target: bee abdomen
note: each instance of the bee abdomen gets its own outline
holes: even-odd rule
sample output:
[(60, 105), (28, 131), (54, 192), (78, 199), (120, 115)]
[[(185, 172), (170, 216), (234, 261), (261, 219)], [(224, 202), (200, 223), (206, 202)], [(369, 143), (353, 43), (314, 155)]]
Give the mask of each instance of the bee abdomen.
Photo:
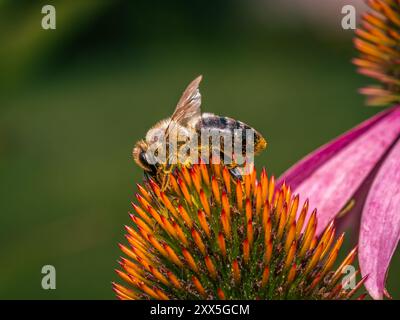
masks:
[(200, 130), (219, 130), (225, 133), (229, 133), (233, 136), (235, 130), (242, 130), (242, 150), (244, 154), (246, 147), (246, 136), (249, 131), (253, 134), (254, 140), (254, 149), (255, 153), (262, 151), (266, 146), (265, 140), (262, 135), (253, 128), (246, 124), (242, 122), (228, 117), (224, 117), (209, 113), (203, 113), (201, 119), (196, 125), (196, 131), (200, 132)]
[(216, 115), (209, 113), (203, 113), (202, 116), (201, 121), (201, 125), (199, 122), (199, 130), (200, 128), (200, 124), (202, 129), (220, 129), (224, 130), (225, 129), (229, 129), (233, 131), (235, 129), (252, 129), (251, 127), (242, 122), (228, 117), (224, 117)]

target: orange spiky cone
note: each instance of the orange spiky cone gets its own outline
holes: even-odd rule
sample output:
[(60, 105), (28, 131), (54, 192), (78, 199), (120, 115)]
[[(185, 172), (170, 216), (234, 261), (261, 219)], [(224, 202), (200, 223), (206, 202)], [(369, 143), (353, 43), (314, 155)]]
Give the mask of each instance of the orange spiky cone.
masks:
[(284, 185), (279, 189), (275, 189), (274, 177), (268, 178), (264, 168), (258, 181), (255, 169), (241, 181), (234, 181), (224, 166), (209, 166), (196, 164), (189, 170), (176, 170), (165, 193), (152, 181), (145, 180), (137, 196), (139, 205), (132, 203), (135, 213), (131, 215), (134, 227), (126, 226), (128, 245), (119, 245), (126, 258), (120, 260), (121, 269), (115, 270), (126, 285), (114, 283), (113, 287), (118, 299), (349, 299), (354, 295), (365, 279), (361, 280), (355, 289), (347, 290), (342, 286), (342, 270), (354, 261), (356, 250), (351, 251), (337, 269), (333, 269), (343, 240), (343, 234), (335, 240), (335, 228), (332, 222), (318, 239), (315, 234), (317, 224), (316, 211), (308, 214), (308, 200), (300, 207), (299, 195), (292, 195), (289, 187)]

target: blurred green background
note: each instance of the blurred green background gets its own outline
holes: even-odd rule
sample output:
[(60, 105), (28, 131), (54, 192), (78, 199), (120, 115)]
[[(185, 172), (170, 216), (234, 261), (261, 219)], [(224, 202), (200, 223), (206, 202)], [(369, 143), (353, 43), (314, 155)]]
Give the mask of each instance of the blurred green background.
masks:
[[(269, 141), (269, 149), (257, 159), (258, 166), (265, 165), (270, 173), (278, 175), (304, 155), (378, 111), (364, 106), (363, 98), (357, 94), (357, 89), (368, 81), (357, 75), (349, 60), (356, 55), (352, 45), (353, 31), (341, 29), (341, 2), (325, 4), (331, 1), (300, 1), (218, 1), (214, 0), (192, 1), (128, 1), (116, 0), (44, 1), (0, 0), (0, 274), (0, 298), (69, 299), (113, 299), (110, 282), (116, 278), (113, 271), (120, 253), (116, 243), (124, 240), (123, 225), (129, 223), (127, 212), (142, 173), (131, 160), (131, 148), (156, 121), (170, 115), (185, 86), (198, 74), (204, 74), (201, 90), (203, 95), (203, 110), (240, 119), (261, 131)], [(57, 30), (41, 29), (41, 9), (44, 4), (53, 4), (57, 11)], [(41, 289), (41, 267), (47, 264), (55, 265), (57, 272), (57, 290)], [(400, 257), (397, 253), (390, 270), (388, 288), (395, 298), (400, 298), (399, 278)]]

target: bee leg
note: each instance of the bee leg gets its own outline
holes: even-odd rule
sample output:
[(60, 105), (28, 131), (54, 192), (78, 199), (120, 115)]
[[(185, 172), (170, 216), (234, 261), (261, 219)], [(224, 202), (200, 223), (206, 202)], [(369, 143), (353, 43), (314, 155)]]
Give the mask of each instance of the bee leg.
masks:
[(169, 185), (170, 179), (170, 173), (171, 175), (174, 167), (172, 165), (168, 165), (164, 167), (163, 172), (161, 186), (161, 191), (166, 191)]
[(228, 169), (230, 173), (235, 180), (243, 181), (243, 177), (241, 172), (239, 168), (237, 167), (233, 167), (235, 168), (230, 168)]
[(170, 173), (167, 173), (163, 175), (161, 186), (161, 191), (164, 192), (168, 188), (170, 180)]

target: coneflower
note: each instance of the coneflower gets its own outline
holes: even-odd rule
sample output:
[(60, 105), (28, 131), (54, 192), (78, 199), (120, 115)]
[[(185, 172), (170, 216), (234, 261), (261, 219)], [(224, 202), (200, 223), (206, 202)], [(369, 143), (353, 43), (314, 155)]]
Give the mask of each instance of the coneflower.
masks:
[(367, 2), (372, 10), (363, 16), (361, 28), (356, 31), (355, 45), (360, 50), (360, 57), (354, 60), (361, 73), (381, 81), (381, 86), (361, 89), (368, 97), (368, 103), (372, 105), (390, 104), (390, 108), (376, 115), (322, 146), (299, 161), (281, 175), (277, 182), (278, 187), (285, 182), (297, 193), (308, 199), (311, 206), (319, 209), (318, 215), (319, 223), (317, 230), (318, 236), (334, 218), (341, 218), (343, 213), (347, 214), (342, 224), (352, 226), (354, 231), (359, 232), (359, 264), (362, 276), (369, 275), (364, 285), (373, 299), (381, 299), (390, 296), (385, 287), (389, 266), (400, 239), (400, 77), (400, 0), (371, 0)]
[(396, 0), (368, 0), (367, 3), (373, 11), (363, 15), (362, 20), (362, 28), (357, 29), (356, 33), (358, 37), (354, 40), (356, 48), (360, 51), (360, 57), (354, 60), (360, 73), (380, 81), (381, 85), (367, 87), (360, 90), (360, 92), (368, 96), (367, 103), (371, 105), (391, 105), (400, 102), (400, 57), (399, 53), (400, 39), (400, 1)]
[[(258, 178), (255, 169), (241, 181), (235, 181), (225, 166), (200, 164), (188, 169), (178, 169), (170, 178), (170, 185), (166, 192), (162, 192), (160, 186), (151, 179), (145, 179), (143, 186), (138, 185), (137, 203), (132, 203), (133, 209), (131, 216), (134, 226), (126, 226), (127, 245), (119, 244), (124, 256), (119, 261), (121, 268), (115, 272), (123, 279), (124, 285), (113, 283), (113, 289), (119, 299), (350, 299), (357, 291), (366, 278), (350, 289), (345, 286), (343, 270), (352, 263), (356, 255), (356, 248), (337, 266), (336, 259), (344, 239), (343, 234), (336, 238), (334, 223), (329, 224), (320, 236), (316, 237), (317, 221), (316, 209), (310, 213), (308, 201), (301, 204), (298, 195), (293, 195), (289, 186), (283, 185), (277, 190), (273, 177), (268, 179), (265, 168)], [(349, 279), (354, 281), (358, 271)]]

